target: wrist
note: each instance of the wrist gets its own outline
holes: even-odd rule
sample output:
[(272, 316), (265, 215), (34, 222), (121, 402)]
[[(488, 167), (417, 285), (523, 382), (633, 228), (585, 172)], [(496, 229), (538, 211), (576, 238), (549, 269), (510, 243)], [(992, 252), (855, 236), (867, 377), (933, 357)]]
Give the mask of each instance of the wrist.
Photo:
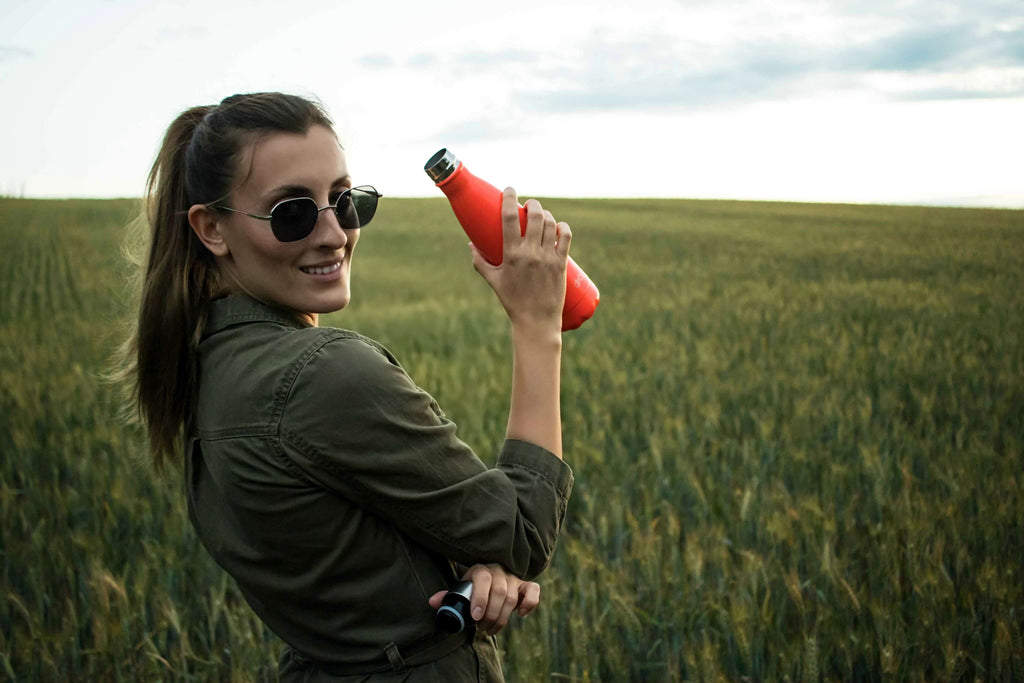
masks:
[(560, 352), (562, 343), (560, 320), (558, 325), (515, 322), (512, 325), (512, 337), (515, 346), (526, 345), (539, 349)]

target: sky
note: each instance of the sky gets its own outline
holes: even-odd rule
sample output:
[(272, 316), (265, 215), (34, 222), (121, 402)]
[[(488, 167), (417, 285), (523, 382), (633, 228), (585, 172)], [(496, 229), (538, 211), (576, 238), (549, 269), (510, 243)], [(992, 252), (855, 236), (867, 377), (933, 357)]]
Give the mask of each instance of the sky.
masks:
[(440, 196), (421, 169), (440, 147), (448, 147), (476, 174), (499, 186), (513, 185), (522, 196), (663, 197), (1024, 207), (1024, 0), (629, 0), (544, 1), (306, 0), (302, 2), (160, 0), (0, 0), (0, 194), (42, 197), (139, 197), (165, 128), (181, 110), (240, 92), (278, 90), (320, 98), (336, 121), (356, 184), (373, 184), (387, 196)]

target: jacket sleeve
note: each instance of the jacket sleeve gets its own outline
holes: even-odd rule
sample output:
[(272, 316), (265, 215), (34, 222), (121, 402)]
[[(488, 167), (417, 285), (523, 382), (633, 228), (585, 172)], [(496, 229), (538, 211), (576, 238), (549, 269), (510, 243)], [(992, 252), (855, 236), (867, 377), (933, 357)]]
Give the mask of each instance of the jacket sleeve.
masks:
[(464, 564), (499, 562), (515, 575), (530, 580), (550, 563), (573, 483), (572, 471), (562, 460), (538, 445), (511, 439), (505, 440), (495, 468), (489, 470), (456, 435), (455, 425), (445, 417), (433, 398), (416, 386), (396, 361), (365, 340), (344, 337), (327, 340), (297, 372), (281, 420), (280, 435), (286, 454), (307, 477), (394, 524), (414, 540), (452, 560)]

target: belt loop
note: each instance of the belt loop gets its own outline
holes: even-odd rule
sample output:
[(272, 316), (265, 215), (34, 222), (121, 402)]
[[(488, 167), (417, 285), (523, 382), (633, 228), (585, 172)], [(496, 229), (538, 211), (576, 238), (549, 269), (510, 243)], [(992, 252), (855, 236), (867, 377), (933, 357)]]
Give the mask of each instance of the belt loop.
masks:
[(385, 648), (385, 653), (395, 673), (403, 673), (406, 668), (405, 662), (401, 655), (397, 646), (394, 642), (390, 642)]

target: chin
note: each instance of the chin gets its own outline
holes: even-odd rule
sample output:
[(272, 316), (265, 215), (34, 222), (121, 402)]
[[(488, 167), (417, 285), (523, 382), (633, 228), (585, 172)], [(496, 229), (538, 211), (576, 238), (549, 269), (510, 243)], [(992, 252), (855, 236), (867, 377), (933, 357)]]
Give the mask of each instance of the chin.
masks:
[(347, 290), (342, 293), (333, 294), (329, 296), (321, 298), (312, 303), (308, 312), (320, 314), (327, 314), (339, 311), (347, 307), (351, 299), (351, 294)]

